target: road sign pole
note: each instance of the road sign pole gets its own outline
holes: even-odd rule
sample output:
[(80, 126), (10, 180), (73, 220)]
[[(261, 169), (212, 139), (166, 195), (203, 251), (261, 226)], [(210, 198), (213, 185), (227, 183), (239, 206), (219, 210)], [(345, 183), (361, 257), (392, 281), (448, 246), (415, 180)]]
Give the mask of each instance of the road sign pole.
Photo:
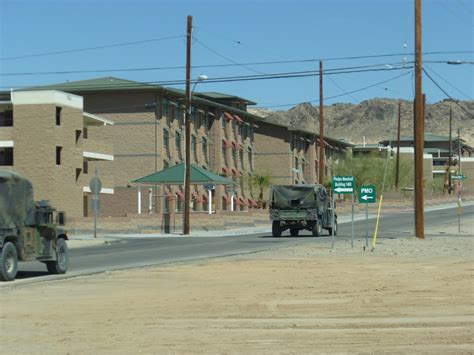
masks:
[(93, 198), (94, 204), (93, 202), (94, 208), (94, 238), (97, 238), (97, 204), (98, 197), (95, 193), (93, 196)]
[(354, 193), (352, 193), (352, 217), (351, 224), (352, 222), (351, 231), (351, 247), (353, 250), (354, 246)]
[(368, 220), (368, 203), (365, 204), (366, 214), (366, 243), (365, 247), (367, 251), (368, 248), (368, 233), (369, 229)]
[(335, 242), (335, 212), (336, 214), (335, 207), (335, 194), (333, 189), (332, 193), (333, 197), (332, 195), (333, 200), (332, 207), (332, 226), (331, 230), (332, 238), (332, 248), (334, 248)]
[(212, 191), (210, 188), (208, 191), (208, 214), (212, 214)]
[(458, 219), (458, 233), (462, 232), (461, 231), (461, 216), (462, 212), (461, 197), (461, 180), (457, 180), (458, 201), (458, 207), (457, 211)]

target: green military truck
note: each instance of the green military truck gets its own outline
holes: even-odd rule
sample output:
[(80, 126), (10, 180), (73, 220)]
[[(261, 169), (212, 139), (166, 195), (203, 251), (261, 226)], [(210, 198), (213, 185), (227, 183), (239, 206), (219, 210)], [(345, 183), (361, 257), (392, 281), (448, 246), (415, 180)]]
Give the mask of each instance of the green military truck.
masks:
[(57, 226), (64, 225), (65, 221), (64, 213), (59, 213), (46, 201), (34, 202), (33, 197), (33, 190), (31, 182), (18, 174), (10, 171), (0, 171), (0, 281), (13, 281), (17, 274), (17, 267), (18, 261), (39, 261), (45, 263), (48, 271), (53, 274), (63, 274), (67, 271), (69, 260), (66, 241), (68, 238), (66, 232)]
[[(272, 222), (272, 233), (274, 237), (280, 237), (285, 230), (290, 229), (290, 236), (298, 236), (299, 231), (305, 229), (311, 231), (314, 236), (318, 237), (322, 235), (322, 230), (325, 229), (332, 235), (332, 220), (333, 210), (330, 205), (330, 200), (324, 186), (316, 184), (309, 185), (274, 185), (270, 187), (270, 197), (269, 201), (270, 211), (270, 218)], [(337, 235), (337, 214), (334, 213), (334, 234)]]

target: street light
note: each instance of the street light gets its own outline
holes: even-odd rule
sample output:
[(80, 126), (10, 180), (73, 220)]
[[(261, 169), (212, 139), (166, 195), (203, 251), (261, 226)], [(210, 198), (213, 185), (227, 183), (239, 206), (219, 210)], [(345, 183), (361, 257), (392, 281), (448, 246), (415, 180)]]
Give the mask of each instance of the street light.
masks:
[(191, 105), (191, 101), (192, 95), (198, 83), (203, 81), (209, 78), (205, 75), (199, 75), (197, 81), (195, 82), (191, 91), (189, 91), (189, 87), (187, 84), (186, 97), (186, 104), (185, 127), (184, 131), (185, 135), (185, 154), (184, 177), (184, 195), (183, 228), (183, 234), (185, 235), (189, 234), (190, 224), (190, 167), (190, 146), (191, 142), (190, 127)]

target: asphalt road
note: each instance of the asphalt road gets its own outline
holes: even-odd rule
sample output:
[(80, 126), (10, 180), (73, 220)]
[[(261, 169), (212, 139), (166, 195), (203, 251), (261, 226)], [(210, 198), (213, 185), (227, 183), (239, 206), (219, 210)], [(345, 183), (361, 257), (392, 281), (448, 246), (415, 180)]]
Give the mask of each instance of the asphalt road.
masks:
[[(322, 237), (318, 238), (312, 237), (310, 232), (305, 231), (301, 233), (299, 237), (290, 237), (288, 230), (281, 238), (273, 238), (270, 233), (260, 234), (218, 237), (184, 237), (126, 239), (98, 246), (74, 249), (70, 249), (70, 267), (67, 275), (48, 275), (43, 264), (37, 262), (19, 263), (18, 281), (8, 284), (38, 282), (60, 278), (152, 265), (159, 265), (178, 262), (194, 261), (202, 259), (257, 252), (268, 249), (308, 243), (331, 246), (331, 238), (327, 233)], [(407, 230), (414, 231), (414, 220), (413, 213), (401, 213), (382, 217), (379, 226), (378, 238), (393, 238), (410, 235)], [(425, 225), (432, 227), (438, 225), (457, 224), (457, 216), (455, 208), (425, 212)], [(335, 242), (337, 247), (338, 240), (351, 238), (351, 223), (340, 224), (338, 235)], [(365, 220), (354, 222), (355, 238), (365, 238), (366, 228)], [(474, 218), (474, 205), (463, 207), (463, 218)], [(375, 218), (369, 221), (369, 238), (371, 238), (375, 227)]]

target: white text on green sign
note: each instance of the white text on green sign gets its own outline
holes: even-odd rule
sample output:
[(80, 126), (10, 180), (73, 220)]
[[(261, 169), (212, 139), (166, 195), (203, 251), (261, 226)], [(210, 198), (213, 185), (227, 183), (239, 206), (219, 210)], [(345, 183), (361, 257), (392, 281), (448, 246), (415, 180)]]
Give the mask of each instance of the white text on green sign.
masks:
[(467, 176), (463, 175), (453, 175), (450, 177), (454, 180), (463, 180), (467, 179)]
[(358, 187), (358, 202), (361, 203), (375, 203), (376, 201), (376, 187), (373, 185), (363, 185)]
[(335, 193), (342, 194), (350, 194), (354, 193), (354, 177), (352, 176), (333, 176), (332, 183), (332, 187)]

